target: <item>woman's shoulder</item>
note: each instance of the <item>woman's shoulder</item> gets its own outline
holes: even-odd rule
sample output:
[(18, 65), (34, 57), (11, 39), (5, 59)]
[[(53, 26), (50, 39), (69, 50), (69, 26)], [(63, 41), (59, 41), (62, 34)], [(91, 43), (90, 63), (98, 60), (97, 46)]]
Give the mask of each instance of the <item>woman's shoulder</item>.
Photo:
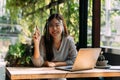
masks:
[(68, 36), (64, 38), (68, 41), (74, 41), (74, 38), (73, 37), (69, 35), (70, 36)]

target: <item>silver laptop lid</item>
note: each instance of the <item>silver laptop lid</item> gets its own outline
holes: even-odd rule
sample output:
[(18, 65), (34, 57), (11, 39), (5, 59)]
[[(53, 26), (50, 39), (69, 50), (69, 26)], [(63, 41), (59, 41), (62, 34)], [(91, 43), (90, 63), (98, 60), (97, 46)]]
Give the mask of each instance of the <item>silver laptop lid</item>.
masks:
[(73, 71), (78, 70), (91, 69), (95, 67), (99, 54), (100, 56), (101, 48), (81, 48), (78, 52), (77, 56), (73, 65), (72, 70)]

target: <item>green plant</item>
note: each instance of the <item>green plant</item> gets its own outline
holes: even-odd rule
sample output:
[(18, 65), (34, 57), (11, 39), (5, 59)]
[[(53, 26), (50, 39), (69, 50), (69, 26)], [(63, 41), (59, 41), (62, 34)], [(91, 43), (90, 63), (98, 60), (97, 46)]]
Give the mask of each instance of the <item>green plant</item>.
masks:
[(5, 58), (5, 60), (9, 62), (8, 66), (28, 66), (29, 65), (30, 67), (31, 63), (31, 57), (32, 55), (31, 48), (32, 50), (31, 45), (25, 44), (18, 42), (14, 45), (10, 45), (9, 48), (9, 50)]
[(98, 59), (98, 61), (104, 61), (105, 59), (104, 54), (103, 56), (103, 51), (102, 51)]

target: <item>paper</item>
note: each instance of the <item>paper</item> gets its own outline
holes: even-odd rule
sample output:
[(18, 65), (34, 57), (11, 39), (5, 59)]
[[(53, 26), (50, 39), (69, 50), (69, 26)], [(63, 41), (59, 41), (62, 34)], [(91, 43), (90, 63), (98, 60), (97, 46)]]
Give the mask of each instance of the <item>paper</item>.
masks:
[(115, 70), (120, 70), (120, 66), (111, 66), (110, 69)]

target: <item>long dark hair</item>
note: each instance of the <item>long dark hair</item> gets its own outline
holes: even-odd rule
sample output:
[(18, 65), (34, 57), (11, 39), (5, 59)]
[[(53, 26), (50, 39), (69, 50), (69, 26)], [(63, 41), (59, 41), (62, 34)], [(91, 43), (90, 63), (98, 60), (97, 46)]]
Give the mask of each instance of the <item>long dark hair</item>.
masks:
[(45, 25), (44, 30), (44, 38), (45, 44), (46, 54), (46, 58), (49, 62), (50, 61), (54, 58), (53, 49), (53, 39), (49, 32), (49, 24), (51, 20), (55, 18), (59, 21), (62, 20), (63, 24), (64, 30), (62, 34), (64, 35), (62, 36), (67, 36), (68, 34), (66, 23), (64, 20), (65, 19), (61, 16), (63, 15), (57, 14), (52, 14), (48, 19)]

